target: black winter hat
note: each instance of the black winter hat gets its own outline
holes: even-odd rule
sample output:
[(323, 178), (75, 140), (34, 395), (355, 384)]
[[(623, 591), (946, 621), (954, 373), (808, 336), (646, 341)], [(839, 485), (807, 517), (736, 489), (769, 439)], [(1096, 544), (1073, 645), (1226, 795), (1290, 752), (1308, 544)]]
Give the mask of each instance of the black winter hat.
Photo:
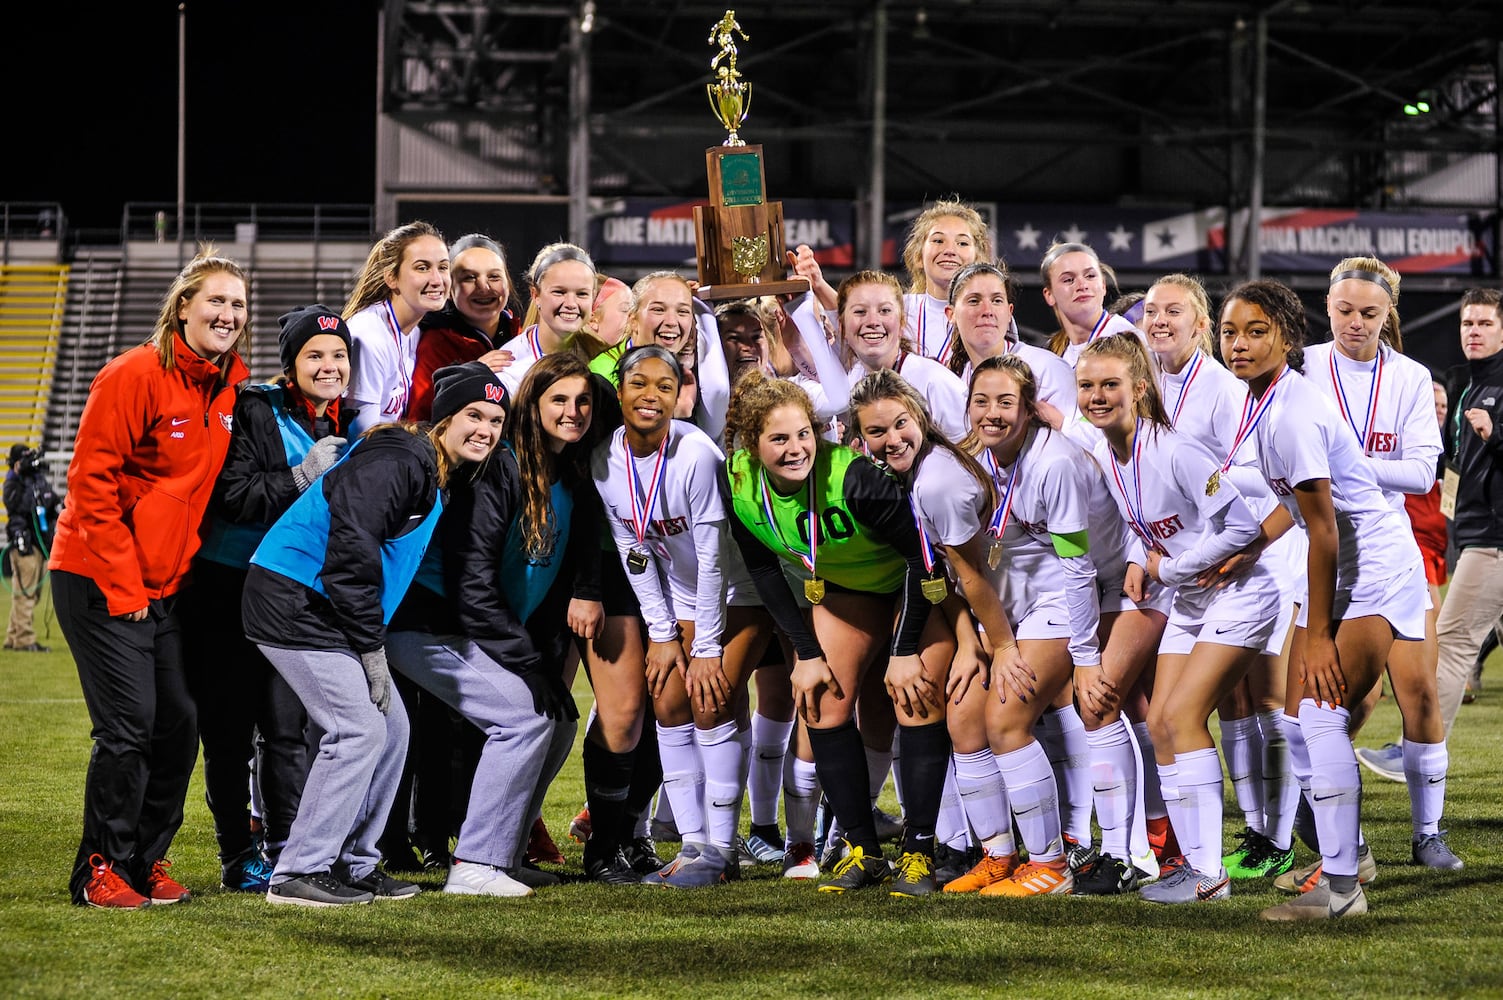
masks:
[(321, 304), (301, 307), (278, 317), (281, 328), (279, 336), (279, 358), (284, 372), (291, 373), (298, 355), (307, 342), (317, 335), (326, 334), (337, 336), (343, 340), (348, 351), (352, 346), (352, 335), (346, 323), (338, 313)]
[(431, 420), (435, 425), (470, 403), (478, 401), (486, 401), (502, 406), (503, 410), (509, 411), (511, 401), (505, 387), (485, 363), (473, 361), (463, 364), (444, 367), (436, 371), (433, 378), (434, 392)]

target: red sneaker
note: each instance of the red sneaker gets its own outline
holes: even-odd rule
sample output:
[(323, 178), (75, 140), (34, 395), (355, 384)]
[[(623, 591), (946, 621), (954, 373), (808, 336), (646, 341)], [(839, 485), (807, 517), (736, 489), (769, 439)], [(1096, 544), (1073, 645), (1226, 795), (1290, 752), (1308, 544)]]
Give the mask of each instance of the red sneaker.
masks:
[(147, 880), (148, 895), (154, 904), (165, 905), (191, 901), (192, 897), (188, 889), (167, 875), (166, 868), (171, 867), (171, 862), (160, 858), (153, 865)]
[(133, 910), (144, 908), (151, 904), (151, 900), (137, 893), (113, 868), (113, 862), (106, 861), (100, 854), (93, 854), (88, 861), (92, 871), (83, 889), (83, 901), (86, 905), (97, 908), (111, 908)]
[(534, 864), (550, 864), (561, 865), (565, 863), (564, 857), (548, 831), (541, 816), (533, 824), (527, 849), (527, 860)]
[(582, 844), (588, 841), (592, 833), (592, 826), (589, 808), (587, 804), (574, 818), (570, 823), (568, 833), (571, 838)]

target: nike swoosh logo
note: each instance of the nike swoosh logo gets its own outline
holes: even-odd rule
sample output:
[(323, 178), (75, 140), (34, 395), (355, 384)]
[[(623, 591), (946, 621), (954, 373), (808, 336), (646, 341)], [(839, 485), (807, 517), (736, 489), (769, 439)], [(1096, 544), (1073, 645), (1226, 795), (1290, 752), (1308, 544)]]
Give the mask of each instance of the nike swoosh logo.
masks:
[(1229, 879), (1224, 879), (1207, 889), (1197, 889), (1197, 895), (1202, 901), (1212, 898), (1228, 884)]
[(1115, 785), (1103, 787), (1093, 785), (1093, 792), (1096, 794), (1103, 794), (1107, 792), (1122, 788), (1122, 785)]
[(1315, 802), (1322, 802), (1339, 797), (1342, 793), (1338, 792), (1323, 796), (1319, 795), (1314, 795), (1313, 798)]
[(179, 426), (188, 422), (189, 418), (173, 418), (171, 421), (171, 426)]
[(1428, 779), (1427, 784), (1434, 784), (1441, 783), (1446, 781), (1446, 776), (1440, 777), (1433, 777)]
[(724, 802), (719, 802), (711, 800), (711, 807), (714, 808), (723, 809), (730, 808), (738, 804), (738, 800), (732, 800)]
[(1042, 804), (1041, 803), (1025, 809), (1015, 809), (1015, 815), (1020, 818), (1026, 815), (1036, 812), (1041, 808)]
[(1231, 626), (1226, 628), (1218, 627), (1214, 630), (1214, 634), (1221, 635), (1239, 628), (1241, 626)]
[(758, 759), (764, 761), (782, 760), (785, 756), (785, 752), (778, 752), (773, 754), (758, 754)]
[(1358, 900), (1362, 898), (1362, 894), (1359, 886), (1358, 891), (1352, 895), (1354, 896), (1338, 909), (1333, 907), (1330, 911), (1331, 917), (1339, 917), (1343, 916), (1355, 905)]
[(1065, 627), (1069, 625), (1069, 621), (1063, 622), (1057, 622), (1045, 619), (1048, 626), (1057, 628), (1061, 627)]

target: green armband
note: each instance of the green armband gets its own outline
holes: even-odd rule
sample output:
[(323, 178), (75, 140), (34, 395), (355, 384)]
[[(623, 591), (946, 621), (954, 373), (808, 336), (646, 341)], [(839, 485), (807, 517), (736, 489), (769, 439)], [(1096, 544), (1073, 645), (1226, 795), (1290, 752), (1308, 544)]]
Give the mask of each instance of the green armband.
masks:
[(1056, 554), (1062, 558), (1071, 558), (1085, 555), (1088, 551), (1088, 531), (1083, 529), (1078, 531), (1064, 534), (1049, 533)]

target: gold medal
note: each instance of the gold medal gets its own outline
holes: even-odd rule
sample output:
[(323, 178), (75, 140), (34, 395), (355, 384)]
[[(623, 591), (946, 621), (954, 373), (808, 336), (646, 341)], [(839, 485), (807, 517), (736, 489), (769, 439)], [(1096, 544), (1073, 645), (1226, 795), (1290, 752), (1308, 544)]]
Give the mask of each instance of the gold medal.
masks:
[(626, 560), (627, 568), (632, 575), (640, 575), (647, 570), (649, 563), (648, 555), (645, 550), (634, 547), (628, 553)]
[(921, 591), (924, 597), (933, 604), (943, 603), (948, 594), (946, 580), (941, 576), (937, 575), (921, 581)]
[(996, 570), (999, 566), (1001, 562), (1003, 554), (1003, 544), (1000, 538), (994, 538), (989, 545), (986, 558), (987, 563), (989, 570)]
[(1212, 473), (1208, 479), (1205, 488), (1205, 495), (1209, 497), (1215, 496), (1219, 489), (1221, 472), (1219, 470)]
[(812, 578), (804, 581), (804, 594), (811, 604), (818, 604), (824, 599), (825, 593), (825, 582), (817, 578)]

